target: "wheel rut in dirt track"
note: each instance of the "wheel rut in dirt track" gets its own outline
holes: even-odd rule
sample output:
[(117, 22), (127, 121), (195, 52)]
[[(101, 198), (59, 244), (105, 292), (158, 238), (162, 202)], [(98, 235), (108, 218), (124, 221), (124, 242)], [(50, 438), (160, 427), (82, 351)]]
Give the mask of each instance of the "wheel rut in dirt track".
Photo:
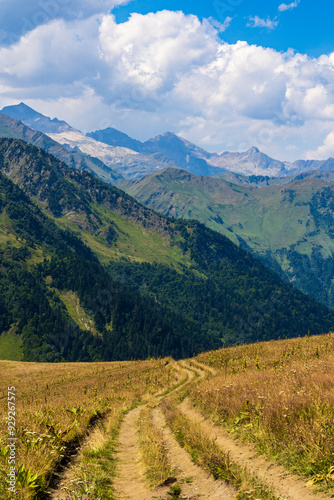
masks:
[[(291, 474), (285, 469), (268, 460), (262, 456), (258, 456), (256, 451), (251, 446), (242, 444), (231, 438), (225, 429), (212, 423), (211, 421), (207, 419), (197, 410), (191, 405), (188, 399), (178, 405), (178, 409), (190, 420), (200, 425), (202, 430), (206, 435), (215, 440), (215, 444), (225, 453), (229, 453), (230, 460), (246, 469), (253, 477), (257, 477), (265, 484), (272, 488), (276, 495), (283, 500), (327, 500), (331, 497), (313, 493), (311, 489), (306, 486), (306, 480), (300, 479), (298, 476)], [(211, 374), (215, 374), (214, 369)]]
[(144, 477), (144, 472), (141, 466), (141, 460), (139, 448), (137, 441), (136, 430), (136, 423), (140, 412), (140, 408), (135, 408), (126, 415), (122, 423), (118, 443), (118, 459), (119, 461), (118, 476), (113, 485), (117, 492), (117, 497), (119, 500), (128, 499), (149, 500), (153, 497), (145, 486)]
[(188, 454), (178, 443), (174, 437), (172, 432), (166, 424), (165, 419), (160, 409), (157, 408), (153, 410), (153, 416), (155, 425), (162, 430), (164, 442), (168, 450), (168, 457), (170, 462), (176, 470), (175, 474), (182, 486), (182, 498), (192, 499), (203, 498), (207, 500), (234, 500), (236, 491), (221, 480), (216, 480), (209, 474), (192, 462)]
[[(154, 424), (162, 431), (164, 443), (168, 451), (169, 464), (175, 469), (175, 475), (182, 486), (181, 498), (189, 500), (200, 498), (208, 500), (233, 500), (236, 492), (233, 488), (229, 487), (222, 481), (216, 481), (207, 473), (193, 463), (187, 453), (177, 442), (172, 432), (167, 426), (162, 411), (157, 406), (166, 397), (157, 395), (154, 402), (147, 403), (157, 407), (153, 410)], [(118, 440), (119, 446), (118, 459), (119, 463), (118, 476), (114, 483), (114, 487), (120, 500), (143, 500), (164, 499), (168, 498), (169, 487), (158, 487), (150, 491), (145, 484), (144, 473), (140, 460), (140, 452), (136, 432), (136, 423), (141, 409), (137, 408), (127, 414), (122, 423)], [(188, 375), (188, 380), (168, 393), (168, 396), (181, 390), (194, 379), (196, 373), (203, 377), (205, 372), (195, 367), (188, 367), (183, 361), (179, 365)]]
[[(192, 462), (188, 454), (177, 442), (172, 432), (167, 425), (162, 411), (158, 405), (166, 398), (182, 390), (189, 384), (194, 382), (195, 374), (199, 375), (199, 380), (217, 373), (212, 368), (196, 363), (181, 361), (177, 363), (177, 368), (188, 374), (188, 378), (183, 383), (173, 389), (166, 395), (158, 394), (152, 397), (146, 404), (132, 410), (125, 416), (121, 425), (118, 440), (118, 449), (116, 458), (118, 459), (118, 473), (113, 485), (118, 500), (164, 500), (168, 498), (169, 486), (164, 486), (149, 490), (146, 484), (137, 435), (137, 423), (140, 411), (145, 405), (153, 408), (153, 420), (156, 427), (161, 429), (170, 464), (175, 470), (175, 475), (182, 488), (181, 498), (189, 500), (201, 499), (210, 500), (231, 500), (235, 498), (236, 490), (220, 480), (214, 480), (212, 476)], [(215, 444), (225, 453), (229, 454), (230, 460), (243, 467), (254, 477), (258, 478), (270, 487), (281, 500), (327, 500), (330, 498), (315, 493), (305, 485), (306, 481), (295, 476), (261, 456), (257, 456), (256, 451), (250, 446), (241, 444), (230, 437), (225, 429), (219, 426), (215, 425), (191, 405), (188, 398), (176, 406), (192, 422), (199, 424), (204, 434), (215, 440)], [(53, 498), (57, 498), (59, 490), (54, 492)]]

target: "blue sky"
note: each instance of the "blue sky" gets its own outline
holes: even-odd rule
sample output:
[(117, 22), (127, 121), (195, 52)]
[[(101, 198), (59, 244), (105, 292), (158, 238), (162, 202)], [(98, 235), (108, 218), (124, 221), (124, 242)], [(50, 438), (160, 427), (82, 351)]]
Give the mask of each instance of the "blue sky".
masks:
[[(330, 0), (324, 0), (316, 2), (312, 0), (303, 0), (299, 2), (289, 1), (238, 0), (204, 1), (185, 1), (181, 2), (170, 0), (134, 0), (125, 5), (117, 7), (114, 12), (118, 22), (125, 22), (132, 12), (139, 12), (145, 14), (165, 9), (172, 10), (181, 10), (187, 14), (194, 14), (201, 18), (213, 17), (223, 23), (227, 16), (233, 18), (229, 28), (224, 32), (223, 39), (231, 44), (239, 40), (245, 40), (251, 44), (263, 45), (281, 51), (285, 51), (291, 48), (299, 52), (306, 53), (311, 56), (317, 57), (322, 54), (334, 51), (333, 21), (334, 17), (334, 3)], [(279, 22), (275, 29), (247, 27), (250, 17), (256, 16), (264, 20), (271, 19)], [(296, 7), (292, 6), (284, 11), (279, 11), (278, 7), (284, 3), (288, 5), (297, 3)]]
[(207, 2), (180, 2), (168, 0), (25, 0), (0, 0), (0, 107), (23, 101), (43, 114), (63, 119), (84, 132), (112, 126), (140, 140), (144, 140), (167, 131), (172, 131), (210, 151), (240, 151), (256, 146), (271, 156), (283, 160), (294, 160), (300, 158), (326, 158), (334, 155), (334, 39), (331, 25), (334, 12), (334, 3), (328, 1), (294, 0), (265, 2), (257, 0), (211, 0)]

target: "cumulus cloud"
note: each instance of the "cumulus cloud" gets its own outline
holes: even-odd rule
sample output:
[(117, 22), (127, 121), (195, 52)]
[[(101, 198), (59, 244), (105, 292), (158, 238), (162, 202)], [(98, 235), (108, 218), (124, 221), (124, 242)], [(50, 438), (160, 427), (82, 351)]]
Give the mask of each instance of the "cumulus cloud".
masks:
[[(62, 118), (84, 131), (113, 126), (141, 139), (171, 130), (214, 150), (241, 149), (255, 145), (276, 156), (290, 160), (292, 154), (302, 156), (306, 150), (317, 150), (334, 127), (334, 54), (313, 58), (290, 51), (284, 53), (243, 42), (232, 44), (220, 41), (219, 30), (210, 20), (200, 21), (197, 17), (179, 12), (163, 11), (146, 15), (134, 14), (126, 22), (118, 24), (111, 14), (79, 20), (53, 20), (29, 32), (16, 43), (0, 49), (0, 94), (2, 106), (23, 100), (45, 114)], [(318, 154), (324, 154), (328, 149), (322, 148)]]
[(266, 20), (262, 19), (258, 16), (254, 16), (254, 17), (250, 16), (249, 19), (250, 22), (247, 25), (247, 27), (256, 28), (266, 28), (270, 30), (272, 30), (276, 28), (279, 22), (276, 18), (272, 20), (268, 17)]
[(334, 131), (331, 131), (326, 137), (323, 144), (313, 151), (307, 151), (306, 156), (307, 159), (318, 159), (320, 160), (325, 158), (334, 157)]
[[(185, 16), (182, 12), (161, 11), (155, 14), (151, 13), (146, 15), (133, 14), (127, 22), (122, 24), (117, 24), (113, 16), (105, 16), (100, 27), (100, 42), (101, 58), (105, 63), (105, 73), (100, 82), (103, 88), (107, 83), (110, 92), (109, 97), (114, 98), (119, 92), (119, 83), (125, 93), (131, 93), (131, 89), (137, 88), (139, 94), (146, 95), (147, 99), (142, 98), (144, 107), (149, 102), (153, 103), (162, 98), (175, 87), (183, 76), (189, 74), (194, 68), (199, 69), (212, 59), (219, 47), (217, 32), (209, 22), (201, 23), (197, 17), (192, 15)], [(140, 105), (139, 98), (136, 105)]]
[(99, 24), (92, 18), (84, 21), (67, 23), (63, 20), (58, 20), (37, 28), (21, 38), (20, 42), (8, 48), (0, 48), (0, 76), (1, 82), (16, 88), (29, 89), (31, 94), (52, 96), (60, 92), (68, 92), (72, 87), (72, 92), (77, 92), (76, 85), (84, 85), (97, 75), (100, 63), (97, 42)]
[(297, 0), (289, 4), (287, 4), (283, 3), (279, 5), (278, 9), (281, 13), (282, 12), (296, 8), (299, 5), (300, 1), (301, 0)]

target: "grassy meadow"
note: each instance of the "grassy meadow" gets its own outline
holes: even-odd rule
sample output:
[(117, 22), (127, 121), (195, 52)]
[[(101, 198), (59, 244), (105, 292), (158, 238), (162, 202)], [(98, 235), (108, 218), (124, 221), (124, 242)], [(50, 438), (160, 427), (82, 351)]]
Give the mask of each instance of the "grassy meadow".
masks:
[[(185, 363), (195, 373), (192, 378), (185, 374), (184, 366), (169, 359), (155, 359), (139, 362), (38, 364), (12, 361), (0, 361), (1, 394), (0, 449), (0, 497), (6, 499), (13, 498), (6, 488), (6, 476), (8, 472), (7, 387), (14, 386), (16, 395), (16, 471), (17, 499), (47, 499), (46, 493), (50, 487), (62, 492), (64, 499), (116, 500), (113, 484), (117, 463), (116, 444), (120, 425), (126, 412), (143, 402), (154, 402), (153, 394), (160, 394), (167, 424), (172, 428), (174, 438), (188, 451), (195, 462), (216, 478), (225, 480), (236, 488), (238, 500), (258, 498), (262, 500), (276, 500), (276, 495), (230, 460), (227, 454), (203, 434), (199, 426), (185, 416), (179, 403), (187, 396), (197, 410), (228, 430), (232, 437), (252, 444), (259, 453), (301, 477), (311, 486), (318, 488), (330, 496), (334, 494), (334, 333), (325, 335), (241, 345), (201, 354)], [(173, 465), (169, 463), (161, 431), (153, 422), (151, 403), (140, 410), (136, 428), (147, 484), (152, 488), (174, 473)], [(72, 465), (58, 483), (53, 480), (70, 461)], [(198, 374), (200, 366), (209, 367), (213, 372), (202, 369), (202, 377)], [(181, 391), (169, 392), (177, 386)]]
[(260, 453), (265, 455), (291, 471), (306, 478), (310, 485), (317, 485), (328, 493), (334, 494), (334, 333), (325, 335), (259, 343), (250, 345), (242, 345), (229, 349), (224, 349), (199, 355), (195, 360), (208, 365), (216, 370), (215, 375), (200, 382), (191, 392), (190, 396), (193, 404), (217, 423), (226, 427), (233, 436), (252, 443)]
[[(65, 487), (64, 496), (75, 498), (90, 494), (91, 498), (112, 498), (113, 446), (122, 417), (126, 411), (146, 400), (153, 394), (177, 382), (180, 375), (179, 370), (173, 370), (169, 359), (137, 362), (43, 364), (6, 361), (0, 361), (1, 412), (0, 429), (0, 496), (3, 500), (14, 496), (7, 491), (6, 476), (8, 472), (6, 440), (8, 436), (7, 423), (7, 387), (14, 386), (16, 395), (16, 459), (16, 477), (17, 493), (14, 497), (23, 499), (42, 498), (51, 477), (69, 458), (84, 441), (92, 424), (101, 423), (94, 427), (92, 440), (82, 448), (90, 466), (80, 470), (80, 476), (71, 481), (72, 487), (70, 492)], [(102, 484), (97, 473), (99, 462), (107, 463), (109, 480)]]

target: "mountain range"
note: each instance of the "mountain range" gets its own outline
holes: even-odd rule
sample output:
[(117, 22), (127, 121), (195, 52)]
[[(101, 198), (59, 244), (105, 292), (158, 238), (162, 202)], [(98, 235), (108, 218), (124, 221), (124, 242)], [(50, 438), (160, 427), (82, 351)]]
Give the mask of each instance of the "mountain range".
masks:
[[(143, 204), (168, 216), (199, 220), (211, 228), (225, 235), (260, 259), (284, 279), (329, 307), (334, 308), (334, 245), (333, 241), (334, 215), (334, 172), (325, 172), (315, 171), (297, 175), (291, 178), (276, 179), (276, 183), (269, 184), (273, 179), (254, 177), (252, 183), (236, 185), (221, 178), (204, 177), (196, 176), (183, 170), (168, 169), (136, 181), (124, 181), (120, 186)], [(265, 186), (260, 189), (254, 188), (256, 180)]]
[[(170, 132), (141, 143), (118, 130), (110, 128), (85, 135), (61, 120), (48, 118), (22, 103), (4, 108), (0, 115), (0, 137), (20, 139), (53, 155), (69, 167), (66, 175), (74, 171), (85, 175), (89, 173), (111, 185), (116, 185), (144, 205), (169, 217), (196, 220), (217, 231), (258, 259), (285, 281), (329, 308), (334, 308), (333, 228), (333, 182), (334, 178), (333, 159), (321, 161), (297, 161), (290, 164), (271, 159), (254, 147), (244, 153), (211, 154)], [(157, 243), (151, 234), (142, 239), (137, 224), (147, 226), (147, 212), (142, 216), (144, 208), (122, 191), (117, 191), (119, 198), (132, 206), (130, 219), (136, 227), (128, 228), (130, 214), (126, 213), (126, 224), (114, 215), (106, 221), (92, 200), (82, 213), (82, 207), (87, 195), (84, 189), (74, 195), (72, 183), (63, 190), (63, 180), (55, 182), (66, 200), (71, 195), (65, 213), (57, 204), (57, 191), (51, 191), (52, 216), (57, 224), (78, 234), (83, 242), (91, 248), (102, 264), (113, 271), (117, 280), (134, 288), (140, 295), (146, 289), (153, 300), (182, 314), (183, 309), (187, 311), (185, 321), (194, 322), (197, 317), (188, 309), (195, 299), (191, 296), (187, 305), (183, 302), (187, 293), (172, 300), (174, 293), (162, 282), (174, 283), (176, 276), (166, 278), (172, 268), (183, 274), (194, 265), (190, 249), (185, 254), (182, 244), (175, 262), (175, 244), (172, 251), (166, 249), (166, 241), (184, 242), (181, 236), (166, 236), (159, 225), (154, 230), (162, 239), (157, 257)], [(191, 327), (199, 338), (208, 331), (214, 332), (213, 336), (195, 345), (216, 345), (219, 335), (226, 343), (264, 336), (264, 330), (244, 334), (230, 321), (227, 328), (221, 316), (217, 324), (201, 312), (199, 325)], [(46, 194), (40, 197), (40, 188), (44, 183), (43, 177), (34, 173), (35, 187), (33, 191), (27, 191), (30, 181), (26, 176), (20, 186), (27, 195), (39, 200), (41, 210), (49, 210)], [(138, 262), (150, 264), (149, 271), (138, 271)], [(151, 284), (153, 274), (161, 285)], [(168, 270), (162, 271), (159, 266), (167, 266)], [(262, 172), (267, 175), (255, 175), (254, 172)], [(178, 356), (185, 352), (179, 347)], [(208, 277), (201, 267), (199, 272)], [(76, 201), (80, 199), (80, 210)], [(253, 174), (244, 175), (241, 171)]]
[(298, 160), (294, 162), (284, 162), (271, 158), (254, 147), (242, 153), (232, 152), (210, 153), (171, 132), (166, 133), (142, 143), (112, 128), (108, 128), (86, 134), (91, 138), (114, 147), (120, 144), (141, 153), (162, 153), (173, 161), (181, 168), (197, 175), (208, 176), (218, 175), (224, 172), (232, 172), (241, 174), (245, 176), (256, 176), (282, 177), (289, 176), (312, 170), (330, 171), (334, 170), (334, 158), (322, 161), (314, 160)]
[(12, 118), (4, 114), (0, 114), (0, 137), (20, 139), (28, 143), (39, 147), (48, 152), (71, 167), (77, 168), (79, 170), (86, 170), (90, 172), (109, 183), (114, 184), (123, 179), (121, 175), (109, 168), (99, 159), (82, 153), (77, 147), (72, 148), (63, 146), (42, 132), (34, 130), (28, 127), (22, 122)]
[[(23, 103), (15, 106), (5, 107), (0, 113), (22, 122), (25, 126), (42, 133), (47, 137), (55, 141), (60, 144), (69, 151), (79, 153), (86, 158), (98, 160), (111, 175), (110, 183), (114, 184), (124, 176), (126, 178), (137, 178), (158, 170), (162, 170), (168, 167), (178, 167), (175, 163), (167, 157), (160, 153), (140, 153), (122, 145), (118, 146), (110, 146), (104, 143), (96, 141), (64, 122), (57, 119), (51, 119), (35, 111)], [(105, 175), (103, 177), (100, 171), (95, 168), (94, 172), (102, 179), (108, 181)], [(53, 154), (53, 151), (48, 150)]]
[(242, 174), (246, 176), (258, 175), (273, 177), (283, 177), (297, 174), (312, 170), (330, 171), (334, 170), (334, 158), (321, 161), (315, 160), (298, 160), (292, 163), (273, 159), (261, 152), (255, 146), (242, 153), (234, 152), (210, 153), (173, 133), (169, 132), (143, 142), (133, 139), (127, 135), (113, 128), (109, 128), (85, 134), (56, 118), (51, 119), (37, 112), (23, 103), (3, 108), (1, 113), (21, 122), (32, 129), (40, 131), (68, 149), (81, 152), (91, 158), (96, 158), (107, 167), (126, 179), (137, 179), (149, 174), (169, 168), (181, 168), (197, 175), (210, 176), (231, 172)]
[(334, 313), (284, 282), (249, 254), (222, 235), (195, 221), (174, 220), (147, 208), (117, 188), (102, 181), (88, 172), (69, 167), (41, 149), (20, 140), (0, 139), (0, 289), (1, 331), (13, 335), (22, 346), (24, 359), (28, 361), (105, 360), (140, 358), (171, 355), (177, 358), (222, 345), (266, 339), (328, 332), (334, 323)]

